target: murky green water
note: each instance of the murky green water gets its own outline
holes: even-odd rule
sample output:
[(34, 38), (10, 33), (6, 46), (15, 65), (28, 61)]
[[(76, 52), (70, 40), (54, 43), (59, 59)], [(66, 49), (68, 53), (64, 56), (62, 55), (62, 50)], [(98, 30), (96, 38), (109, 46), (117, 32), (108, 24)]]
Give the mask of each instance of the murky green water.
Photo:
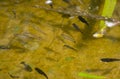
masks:
[[(118, 26), (112, 28), (105, 36), (105, 37), (98, 39), (92, 37), (92, 34), (96, 32), (99, 28), (97, 21), (90, 18), (85, 17), (90, 25), (89, 27), (85, 24), (79, 21), (76, 15), (74, 18), (68, 19), (70, 18), (65, 18), (63, 19), (62, 15), (56, 12), (48, 11), (38, 8), (32, 6), (43, 6), (49, 8), (50, 8), (50, 6), (45, 4), (45, 0), (8, 0), (10, 1), (5, 0), (1, 0), (0, 3), (0, 79), (11, 79), (10, 74), (13, 76), (17, 76), (21, 79), (44, 79), (46, 78), (42, 75), (36, 72), (34, 68), (37, 67), (44, 71), (47, 75), (49, 79), (89, 79), (79, 76), (78, 77), (78, 73), (83, 72), (100, 76), (104, 76), (108, 79), (119, 79), (120, 77), (120, 62), (112, 62), (108, 63), (102, 62), (99, 60), (102, 58), (120, 58), (120, 27)], [(74, 10), (75, 5), (79, 5), (78, 7), (83, 10), (89, 12), (93, 14), (99, 14), (102, 6), (97, 1), (99, 0), (91, 1), (93, 0), (72, 0), (74, 1), (70, 2), (74, 4), (74, 6), (70, 6), (66, 3), (61, 0), (58, 3), (58, 0), (54, 0), (54, 4), (53, 5), (54, 9), (70, 7), (70, 9)], [(26, 71), (23, 64), (19, 64), (23, 61), (31, 66), (30, 67), (34, 70), (32, 72)], [(118, 6), (120, 1), (118, 1), (113, 17), (119, 19), (119, 6)], [(76, 30), (71, 24), (76, 23), (82, 31), (82, 34), (81, 32)], [(99, 2), (102, 3), (102, 0)]]

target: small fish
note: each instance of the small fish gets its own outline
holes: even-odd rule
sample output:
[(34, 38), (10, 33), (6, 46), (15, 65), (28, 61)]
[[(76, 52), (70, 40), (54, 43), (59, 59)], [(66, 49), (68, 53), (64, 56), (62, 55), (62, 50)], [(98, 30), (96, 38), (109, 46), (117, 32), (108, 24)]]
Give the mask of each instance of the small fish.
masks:
[(8, 46), (0, 46), (0, 49), (10, 49), (10, 47)]
[(45, 47), (43, 48), (49, 52), (51, 52), (58, 53), (56, 51), (51, 48), (47, 47)]
[(64, 2), (70, 4), (70, 1), (72, 0), (63, 0)]
[(16, 17), (16, 11), (14, 10), (12, 10), (12, 12), (14, 16), (15, 19)]
[(82, 17), (80, 16), (78, 16), (78, 19), (82, 22), (89, 26), (88, 22)]
[(45, 76), (46, 78), (47, 79), (48, 79), (48, 77), (45, 73), (45, 72), (38, 68), (35, 68), (36, 71), (40, 74)]
[(76, 42), (70, 35), (66, 34), (61, 34), (61, 36), (65, 39), (73, 42), (76, 43)]
[(68, 45), (64, 45), (64, 47), (66, 47), (75, 51), (78, 51), (76, 49)]
[(100, 74), (102, 75), (106, 75), (110, 73), (110, 71), (111, 73), (113, 69), (116, 68), (115, 65), (114, 67), (107, 69), (102, 73)]
[(74, 23), (72, 24), (75, 29), (80, 32), (83, 33), (80, 29), (79, 26)]
[(32, 70), (32, 68), (27, 64), (23, 61), (19, 64), (23, 64), (24, 65), (24, 69), (27, 71), (31, 72)]
[(98, 72), (106, 70), (104, 69), (86, 69), (85, 71), (89, 73), (92, 72)]
[(8, 73), (11, 78), (19, 78), (19, 76), (15, 76), (9, 73)]
[(63, 14), (61, 13), (63, 18), (68, 18), (72, 16), (68, 14)]
[(102, 58), (101, 61), (104, 62), (111, 62), (120, 61), (120, 59), (112, 58)]

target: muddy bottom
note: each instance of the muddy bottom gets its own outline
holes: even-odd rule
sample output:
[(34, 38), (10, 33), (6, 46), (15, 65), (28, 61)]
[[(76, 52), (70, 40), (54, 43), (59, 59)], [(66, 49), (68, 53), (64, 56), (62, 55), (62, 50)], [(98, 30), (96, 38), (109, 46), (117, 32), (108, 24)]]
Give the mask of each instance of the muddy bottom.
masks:
[[(79, 21), (78, 17), (70, 18), (64, 17), (60, 14), (56, 12), (51, 11), (47, 11), (33, 6), (43, 6), (48, 8), (52, 8), (49, 5), (45, 4), (45, 0), (12, 0), (14, 1), (1, 0), (0, 3), (0, 79), (10, 79), (14, 78), (25, 79), (48, 79), (62, 79), (89, 79), (86, 77), (80, 76), (77, 74), (81, 73), (85, 73), (94, 75), (99, 76), (103, 76), (107, 79), (119, 79), (120, 77), (120, 63), (119, 61), (111, 62), (102, 62), (101, 59), (104, 58), (114, 58), (119, 59), (120, 57), (120, 27), (115, 27), (110, 30), (103, 38), (97, 39), (92, 37), (92, 34), (96, 32), (98, 29), (97, 25), (93, 22), (97, 22), (96, 21), (92, 19), (94, 21), (89, 21), (90, 18), (86, 18), (84, 19), (88, 19), (89, 27), (84, 23)], [(90, 4), (90, 0), (82, 1), (84, 0), (78, 0), (82, 2), (77, 3), (77, 1), (72, 1), (73, 4), (79, 5), (81, 4), (81, 9), (86, 9), (87, 11), (87, 8)], [(59, 4), (57, 1), (54, 1), (54, 6), (53, 4), (54, 9), (58, 9), (60, 5), (60, 7), (68, 7), (68, 3), (64, 2), (61, 0)], [(73, 22), (77, 24), (81, 30), (82, 31), (80, 31), (72, 26)], [(36, 68), (37, 68), (41, 70), (42, 71), (36, 71), (35, 67)], [(82, 4), (86, 3), (85, 4), (84, 7)], [(94, 11), (97, 9), (93, 10)]]

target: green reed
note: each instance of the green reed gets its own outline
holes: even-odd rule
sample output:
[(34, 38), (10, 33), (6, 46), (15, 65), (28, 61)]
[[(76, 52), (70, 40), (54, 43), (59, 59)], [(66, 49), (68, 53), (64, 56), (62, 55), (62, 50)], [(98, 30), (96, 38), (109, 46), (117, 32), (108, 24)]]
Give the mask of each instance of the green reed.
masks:
[[(117, 1), (118, 0), (105, 0), (104, 7), (102, 12), (102, 16), (111, 18), (113, 14)], [(105, 21), (101, 21), (100, 24), (101, 30), (107, 27), (105, 24)]]

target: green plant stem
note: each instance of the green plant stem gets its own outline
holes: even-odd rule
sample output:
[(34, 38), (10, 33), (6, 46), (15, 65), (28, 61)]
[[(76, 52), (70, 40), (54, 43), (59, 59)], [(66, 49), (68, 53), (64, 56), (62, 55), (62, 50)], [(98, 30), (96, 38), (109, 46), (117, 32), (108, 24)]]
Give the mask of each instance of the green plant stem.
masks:
[[(102, 12), (102, 16), (106, 17), (111, 18), (115, 8), (117, 1), (118, 0), (105, 0), (104, 7)], [(105, 25), (105, 21), (101, 21), (100, 23), (100, 27), (102, 31), (104, 29), (108, 26)]]

